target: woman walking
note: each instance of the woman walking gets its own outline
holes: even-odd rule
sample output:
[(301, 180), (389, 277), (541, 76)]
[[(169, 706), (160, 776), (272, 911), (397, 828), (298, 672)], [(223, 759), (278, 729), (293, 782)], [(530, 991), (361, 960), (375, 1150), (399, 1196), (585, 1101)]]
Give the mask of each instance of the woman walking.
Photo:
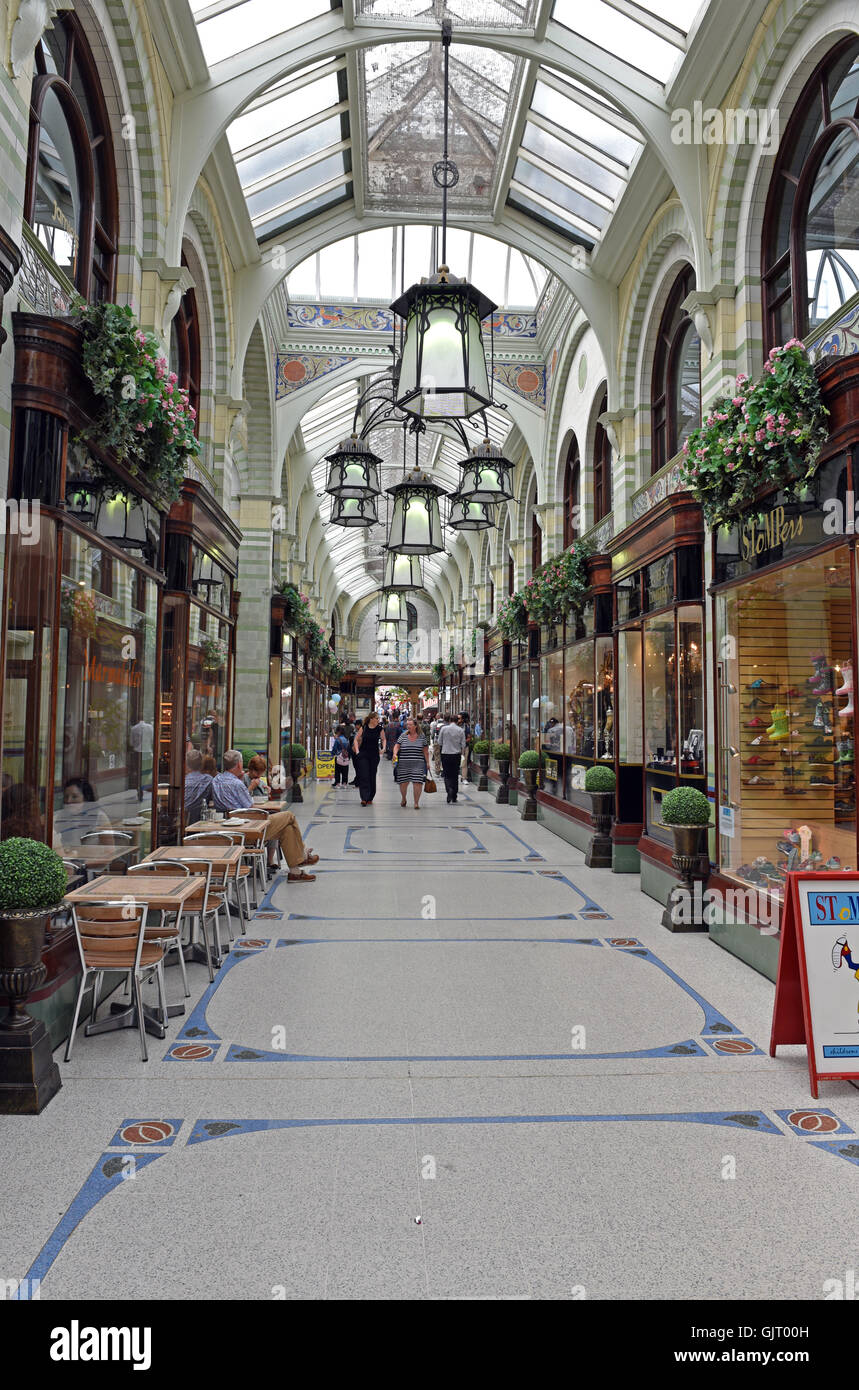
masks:
[(334, 755), (335, 760), (333, 785), (335, 789), (340, 785), (346, 786), (348, 782), (348, 775), (350, 764), (350, 744), (346, 726), (341, 723), (331, 738), (330, 748)]
[(410, 715), (406, 720), (406, 728), (394, 750), (396, 760), (396, 779), (400, 787), (402, 808), (406, 806), (408, 783), (413, 785), (414, 808), (419, 810), (420, 798), (424, 783), (430, 772), (430, 756), (428, 743), (420, 730), (414, 717)]
[(384, 731), (381, 727), (378, 714), (374, 712), (365, 718), (354, 739), (355, 765), (362, 807), (372, 803), (376, 793), (376, 777), (381, 753), (385, 752), (386, 744)]

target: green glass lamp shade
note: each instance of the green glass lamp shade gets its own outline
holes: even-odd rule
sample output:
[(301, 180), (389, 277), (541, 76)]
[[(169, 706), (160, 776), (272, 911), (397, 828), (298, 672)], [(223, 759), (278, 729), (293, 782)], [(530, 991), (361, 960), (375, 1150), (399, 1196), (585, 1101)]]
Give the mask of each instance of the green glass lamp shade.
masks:
[(333, 502), (330, 521), (332, 525), (347, 527), (361, 527), (368, 528), (378, 523), (377, 506), (375, 497), (353, 498), (336, 497)]
[(396, 404), (402, 410), (423, 420), (443, 420), (468, 417), (491, 403), (490, 383), (481, 323), (498, 306), (465, 280), (452, 276), (443, 265), (432, 279), (412, 286), (391, 305), (392, 312), (406, 321), (405, 337), (398, 365)]
[(387, 549), (403, 555), (429, 555), (443, 550), (439, 497), (447, 494), (425, 472), (416, 468), (405, 480), (386, 490), (393, 499)]
[(376, 496), (381, 493), (379, 470), (381, 459), (370, 450), (366, 442), (354, 435), (342, 442), (334, 452), (325, 458), (329, 466), (325, 492), (336, 498), (360, 499)]

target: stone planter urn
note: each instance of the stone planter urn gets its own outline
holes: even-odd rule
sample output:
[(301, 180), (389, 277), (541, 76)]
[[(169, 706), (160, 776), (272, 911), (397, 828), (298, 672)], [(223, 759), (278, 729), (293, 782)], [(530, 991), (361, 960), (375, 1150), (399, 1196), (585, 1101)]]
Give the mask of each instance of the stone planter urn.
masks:
[(662, 821), (672, 832), (674, 840), (672, 865), (681, 880), (672, 889), (664, 910), (662, 924), (667, 929), (674, 932), (707, 931), (709, 926), (704, 919), (704, 889), (710, 873), (708, 842), (710, 807), (706, 797), (696, 789), (680, 785), (666, 794), (662, 801)]
[(537, 820), (537, 803), (536, 796), (539, 772), (539, 767), (523, 767), (520, 763), (519, 776), (525, 787), (525, 796), (520, 806), (520, 817), (526, 820)]
[(489, 753), (478, 753), (475, 756), (479, 769), (479, 774), (477, 782), (477, 791), (488, 791), (488, 777)]
[(509, 804), (509, 788), (508, 784), (510, 768), (510, 759), (498, 759), (497, 763), (500, 782), (496, 794), (495, 800), (497, 804)]
[(303, 798), (300, 780), (304, 772), (304, 761), (300, 759), (293, 759), (291, 763), (292, 782), (292, 801), (296, 803), (303, 803)]
[(613, 847), (611, 837), (611, 828), (614, 812), (614, 792), (610, 791), (590, 792), (591, 802), (591, 815), (594, 832), (587, 850), (585, 860), (586, 867), (611, 868), (613, 861)]
[(41, 957), (47, 928), (54, 913), (38, 909), (0, 912), (0, 998), (8, 1003), (9, 1013), (0, 1023), (0, 1114), (39, 1114), (61, 1087), (59, 1068), (53, 1059), (51, 1043), (43, 1022), (35, 1019), (26, 1011), (26, 1001), (44, 982), (47, 972)]

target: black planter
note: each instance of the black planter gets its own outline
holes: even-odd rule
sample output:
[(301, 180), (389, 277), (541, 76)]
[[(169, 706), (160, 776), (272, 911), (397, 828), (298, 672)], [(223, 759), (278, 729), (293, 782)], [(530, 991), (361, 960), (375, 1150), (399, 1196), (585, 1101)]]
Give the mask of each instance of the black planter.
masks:
[(585, 860), (586, 867), (611, 868), (613, 861), (612, 852), (611, 827), (614, 811), (614, 792), (591, 792), (591, 815), (594, 832), (587, 850)]
[(0, 1024), (0, 1114), (39, 1114), (61, 1087), (59, 1070), (53, 1059), (51, 1044), (44, 1024), (26, 1013), (26, 1000), (44, 982), (47, 972), (41, 958), (46, 932), (52, 913), (41, 910), (6, 913), (0, 916), (0, 999), (7, 1000), (10, 1012)]
[(477, 782), (477, 791), (486, 791), (488, 788), (488, 777), (489, 753), (475, 754), (476, 761), (479, 767), (479, 774)]
[(536, 794), (539, 769), (535, 768), (519, 768), (519, 776), (525, 787), (525, 797), (520, 806), (520, 817), (526, 820), (537, 820), (537, 807)]
[(508, 784), (510, 765), (510, 760), (498, 760), (498, 770), (500, 779), (500, 783), (495, 798), (497, 804), (509, 804), (509, 789)]
[(304, 765), (302, 760), (293, 760), (291, 765), (292, 775), (292, 792), (291, 801), (297, 803), (303, 803), (303, 798), (300, 780), (304, 770)]
[(671, 863), (681, 879), (671, 892), (663, 914), (662, 925), (672, 932), (708, 931), (704, 917), (703, 889), (709, 877), (710, 869), (707, 841), (708, 827), (698, 825), (670, 826), (674, 839), (674, 850)]

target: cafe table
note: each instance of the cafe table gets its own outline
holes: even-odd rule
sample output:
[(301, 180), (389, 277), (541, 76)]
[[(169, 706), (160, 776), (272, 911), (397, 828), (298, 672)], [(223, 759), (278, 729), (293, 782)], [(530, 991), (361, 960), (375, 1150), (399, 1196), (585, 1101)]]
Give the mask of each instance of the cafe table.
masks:
[(267, 829), (267, 821), (259, 819), (250, 819), (246, 820), (237, 817), (217, 820), (199, 821), (185, 827), (185, 835), (204, 833), (214, 833), (226, 831), (233, 831), (243, 834), (247, 846), (251, 847), (259, 843), (264, 839)]
[[(241, 845), (222, 845), (188, 844), (186, 845), (164, 845), (147, 855), (143, 862), (164, 860), (201, 861), (220, 866), (226, 866), (234, 870), (239, 865), (244, 852)], [(184, 951), (186, 961), (208, 964), (205, 946), (201, 941), (192, 939)], [(212, 963), (215, 968), (219, 968), (222, 963), (222, 957), (213, 955)], [(228, 914), (230, 909), (229, 898), (226, 903)]]
[(64, 846), (57, 850), (63, 859), (78, 862), (88, 871), (104, 870), (110, 865), (123, 859), (135, 852), (134, 847), (117, 845), (90, 843), (90, 844), (71, 847)]
[[(64, 899), (64, 905), (83, 905), (117, 901), (142, 903), (151, 909), (176, 912), (176, 926), (181, 932), (181, 918), (186, 906), (202, 899), (205, 883), (197, 876), (142, 875), (104, 875), (67, 894)], [(85, 1032), (87, 1036), (125, 1028), (137, 1027), (137, 1014), (135, 1004), (118, 1002), (111, 1005), (111, 1016), (97, 1023), (86, 1025)], [(167, 1035), (159, 1012), (144, 1005), (144, 1022), (147, 1033), (162, 1039)], [(185, 1005), (168, 1005), (168, 1016), (184, 1015)]]

